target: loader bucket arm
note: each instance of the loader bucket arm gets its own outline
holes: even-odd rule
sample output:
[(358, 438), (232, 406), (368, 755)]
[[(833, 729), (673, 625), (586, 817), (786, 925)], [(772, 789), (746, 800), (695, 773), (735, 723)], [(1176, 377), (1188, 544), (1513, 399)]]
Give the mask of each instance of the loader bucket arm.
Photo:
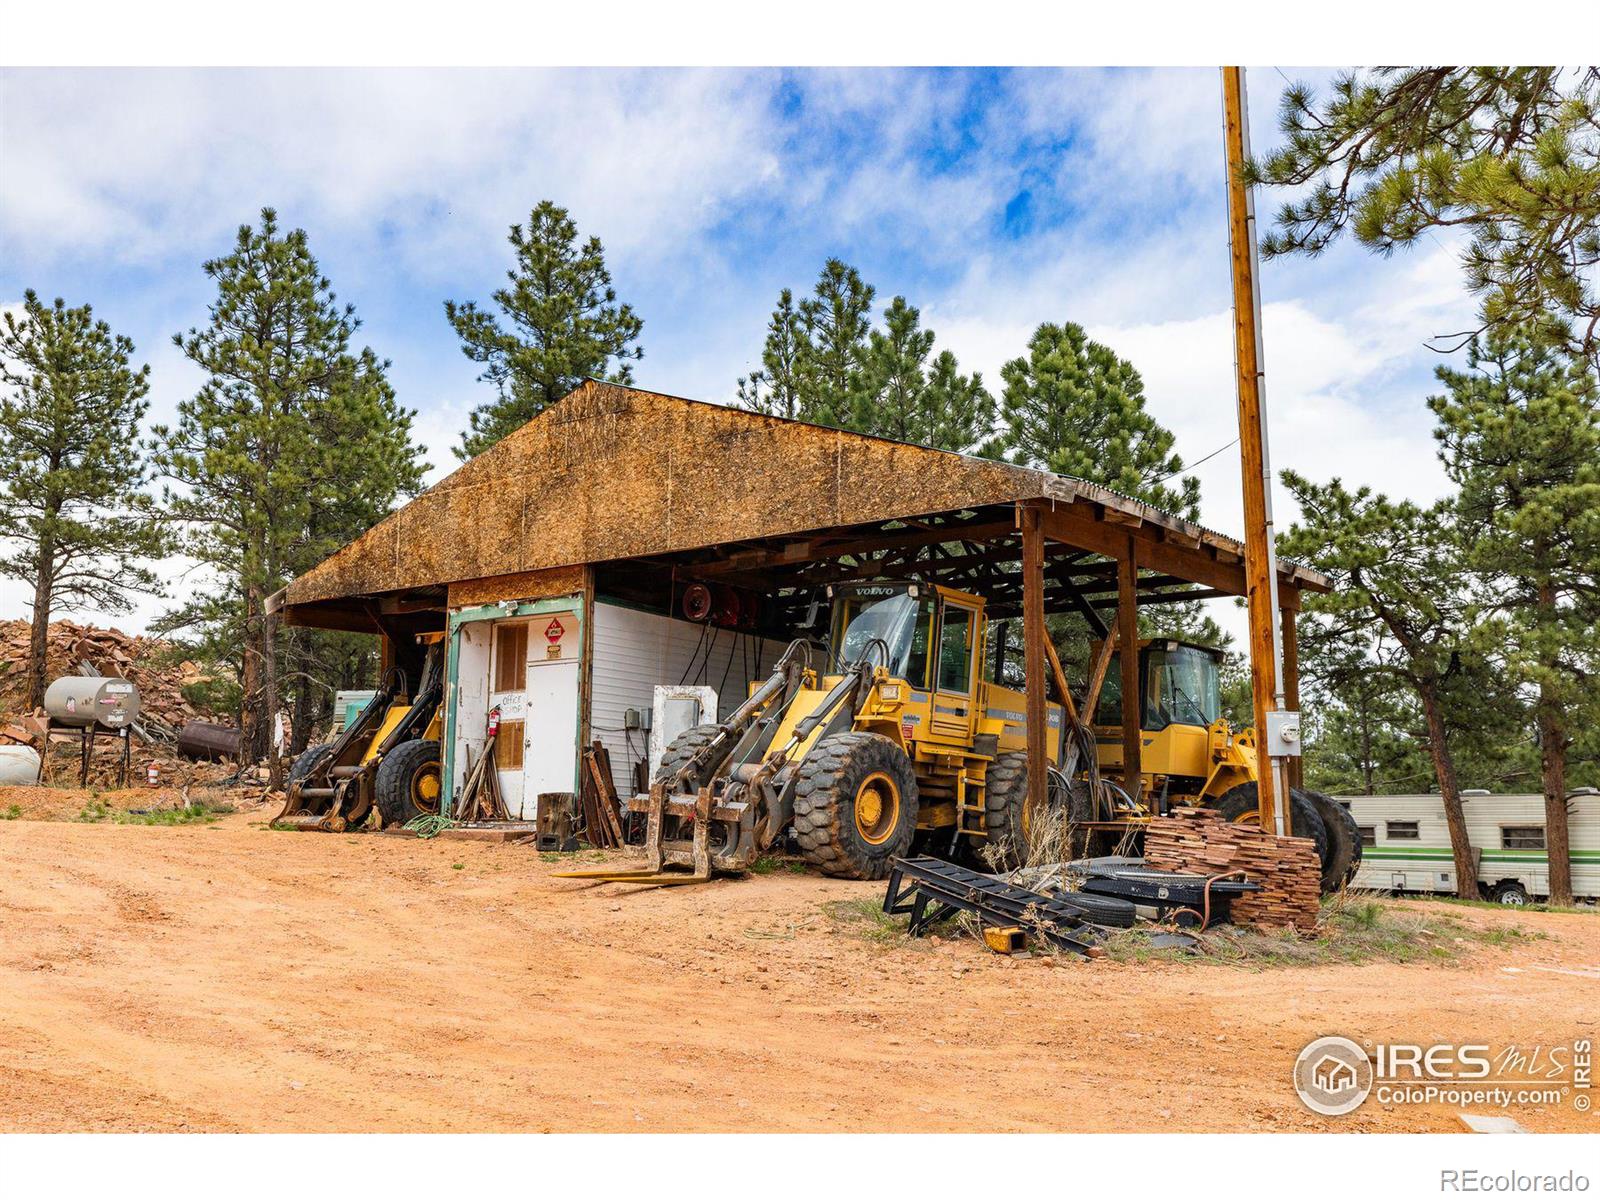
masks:
[(312, 831), (343, 832), (346, 824), (336, 810), (336, 789), (331, 773), (334, 767), (346, 763), (353, 757), (360, 759), (360, 749), (373, 737), (403, 685), (403, 678), (391, 672), (382, 679), (373, 699), (349, 726), (334, 739), (327, 754), (318, 767), (305, 777), (290, 784), (286, 790), (284, 806), (269, 824), (274, 827)]

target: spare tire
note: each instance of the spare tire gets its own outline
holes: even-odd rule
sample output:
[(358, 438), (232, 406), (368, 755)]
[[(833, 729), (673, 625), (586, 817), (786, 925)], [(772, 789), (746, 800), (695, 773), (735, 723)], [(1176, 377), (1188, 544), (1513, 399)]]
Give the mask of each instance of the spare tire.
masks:
[(1332, 797), (1324, 793), (1309, 790), (1306, 794), (1312, 800), (1327, 832), (1329, 851), (1323, 865), (1321, 888), (1325, 895), (1344, 889), (1354, 877), (1362, 858), (1362, 850), (1360, 830), (1352, 814)]
[(1085, 920), (1097, 925), (1119, 928), (1131, 928), (1136, 922), (1136, 906), (1134, 902), (1118, 897), (1099, 895), (1086, 892), (1060, 892), (1051, 898), (1080, 909), (1083, 913)]

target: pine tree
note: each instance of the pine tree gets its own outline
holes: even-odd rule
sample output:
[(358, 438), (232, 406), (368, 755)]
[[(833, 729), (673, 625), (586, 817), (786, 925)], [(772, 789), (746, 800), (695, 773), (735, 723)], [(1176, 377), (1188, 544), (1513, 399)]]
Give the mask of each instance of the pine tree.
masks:
[(1504, 649), (1511, 674), (1537, 694), (1534, 709), (1540, 751), (1551, 901), (1571, 903), (1571, 875), (1567, 812), (1567, 758), (1574, 728), (1600, 717), (1591, 679), (1600, 658), (1600, 422), (1594, 374), (1581, 362), (1539, 345), (1529, 333), (1501, 329), (1484, 341), (1470, 344), (1466, 372), (1440, 366), (1436, 374), (1449, 391), (1428, 400), (1439, 421), (1436, 433), (1447, 472), (1460, 488), (1458, 507), (1468, 534), (1467, 564), (1488, 582), (1487, 618), (1474, 631), (1483, 646)]
[(473, 302), (445, 301), (445, 315), (461, 339), (463, 354), (484, 367), (480, 379), (495, 386), (498, 400), (475, 408), (456, 455), (464, 460), (483, 451), (569, 393), (586, 377), (601, 377), (620, 383), (632, 382), (631, 364), (644, 353), (636, 344), (643, 324), (628, 304), (618, 303), (599, 238), (582, 240), (567, 210), (543, 200), (531, 212), (527, 226), (512, 225), (508, 239), (514, 251), (515, 264), (507, 274), (509, 284), (491, 296), (509, 323), (509, 329)]
[(1276, 230), (1261, 238), (1263, 255), (1319, 254), (1348, 228), (1363, 246), (1386, 255), (1437, 228), (1464, 228), (1472, 237), (1464, 262), (1468, 286), (1481, 299), (1488, 328), (1536, 328), (1541, 339), (1558, 341), (1593, 362), (1600, 353), (1600, 300), (1595, 287), (1595, 267), (1600, 264), (1600, 67), (1545, 67), (1393, 67), (1341, 74), (1321, 104), (1303, 83), (1289, 87), (1282, 98), (1279, 123), (1287, 144), (1248, 169), (1251, 180), (1304, 193), (1280, 208)]
[(812, 296), (795, 305), (792, 292), (784, 288), (770, 320), (760, 369), (738, 380), (738, 403), (750, 410), (948, 450), (968, 452), (990, 434), (995, 404), (979, 373), (962, 375), (956, 358), (948, 349), (934, 355), (935, 332), (921, 328), (919, 310), (897, 295), (883, 312), (883, 328), (872, 328), (872, 300), (876, 292), (854, 269), (836, 258), (825, 265)]
[[(267, 596), (388, 510), (394, 499), (419, 489), (422, 469), (410, 437), (412, 413), (398, 405), (386, 377), (388, 364), (365, 349), (353, 353), (350, 342), (359, 324), (351, 305), (339, 305), (328, 278), (322, 277), (303, 230), (281, 233), (274, 210), (262, 209), (260, 228), (240, 227), (232, 254), (203, 264), (218, 290), (207, 324), (173, 340), (209, 377), (195, 395), (179, 404), (176, 424), (155, 428), (156, 463), (177, 486), (167, 496), (175, 516), (186, 523), (185, 549), (219, 575), (223, 591), (196, 601), (239, 635), (245, 744), (256, 757), (268, 754), (279, 706), (282, 652), (276, 618), (266, 611)], [(280, 763), (270, 757), (275, 780)]]
[(812, 296), (799, 302), (799, 320), (804, 342), (798, 360), (802, 420), (850, 429), (862, 411), (866, 390), (864, 365), (875, 289), (863, 281), (857, 270), (836, 258), (827, 260)]
[(1183, 471), (1183, 460), (1172, 451), (1175, 437), (1146, 411), (1142, 379), (1131, 363), (1089, 338), (1078, 324), (1040, 324), (1029, 343), (1027, 356), (1011, 360), (1001, 369), (1005, 386), (1001, 404), (1002, 432), (985, 452), (1021, 465), (1033, 466), (1097, 483), (1192, 521), (1198, 519), (1199, 483), (1194, 477), (1184, 477), (1175, 488), (1166, 485)]
[(0, 400), (0, 460), (5, 462), (4, 482), (0, 484), (0, 539), (12, 547), (0, 559), (0, 573), (32, 586), (32, 623), (24, 702), (31, 708), (44, 701), (48, 625), (54, 609), (91, 607), (110, 614), (128, 611), (130, 593), (160, 594), (161, 583), (143, 561), (165, 554), (166, 541), (146, 487), (150, 473), (139, 447), (139, 425), (146, 411), (149, 367), (133, 367), (134, 343), (93, 318), (90, 306), (68, 308), (61, 298), (48, 306), (31, 290), (26, 291), (20, 316), (7, 312), (0, 330), (0, 380), (10, 393)]
[(961, 375), (955, 355), (945, 349), (930, 361), (936, 333), (920, 327), (920, 312), (897, 295), (883, 313), (884, 329), (870, 331), (863, 355), (860, 394), (846, 427), (885, 438), (956, 451), (968, 451), (989, 433), (995, 405), (979, 375)]
[(1321, 486), (1289, 471), (1281, 477), (1300, 507), (1302, 516), (1280, 540), (1280, 551), (1312, 565), (1332, 578), (1332, 592), (1306, 599), (1306, 614), (1329, 624), (1323, 635), (1355, 644), (1371, 664), (1370, 671), (1404, 683), (1416, 697), (1425, 721), (1424, 740), (1437, 780), (1451, 838), (1459, 896), (1477, 899), (1477, 872), (1465, 824), (1451, 718), (1451, 702), (1471, 689), (1465, 685), (1468, 597), (1451, 583), (1463, 575), (1463, 548), (1452, 505), (1445, 501), (1425, 509), (1409, 502), (1394, 502), (1365, 488), (1351, 493), (1337, 478)]
[(778, 305), (770, 320), (762, 357), (762, 367), (737, 380), (738, 404), (749, 410), (788, 419), (803, 419), (804, 405), (801, 392), (802, 353), (805, 345), (800, 316), (794, 305), (792, 290), (785, 288), (780, 294)]

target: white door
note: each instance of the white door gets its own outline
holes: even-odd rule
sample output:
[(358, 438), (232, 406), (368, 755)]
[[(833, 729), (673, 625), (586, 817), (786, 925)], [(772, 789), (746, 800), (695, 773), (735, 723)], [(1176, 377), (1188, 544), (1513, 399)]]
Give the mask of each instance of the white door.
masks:
[(561, 612), (533, 617), (528, 638), (524, 735), (520, 805), (508, 788), (504, 795), (512, 816), (536, 820), (536, 798), (543, 792), (573, 792), (578, 752), (579, 626), (575, 612)]
[(493, 651), (489, 674), (488, 709), (499, 709), (500, 722), (494, 750), (495, 761), (501, 794), (511, 815), (517, 817), (524, 791), (524, 767), (523, 756), (527, 666), (529, 644), (534, 636), (529, 622), (523, 619), (508, 621), (497, 621), (494, 626)]

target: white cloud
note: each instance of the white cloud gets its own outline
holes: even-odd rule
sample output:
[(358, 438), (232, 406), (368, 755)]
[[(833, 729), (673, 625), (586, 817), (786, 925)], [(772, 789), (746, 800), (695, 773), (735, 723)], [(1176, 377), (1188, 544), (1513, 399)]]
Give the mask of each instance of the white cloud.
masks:
[[(152, 418), (166, 419), (199, 378), (165, 337), (203, 319), (208, 287), (195, 264), (226, 249), (234, 227), (271, 202), (287, 223), (305, 226), (338, 288), (369, 320), (361, 338), (396, 361), (393, 374), (438, 478), (448, 471), (468, 410), (488, 397), (438, 314), (443, 295), (482, 299), (506, 266), (505, 228), (544, 196), (570, 207), (584, 232), (601, 235), (619, 290), (646, 319), (641, 384), (710, 400), (730, 400), (735, 378), (757, 362), (766, 317), (779, 286), (807, 289), (828, 253), (856, 262), (885, 299), (903, 292), (946, 346), (1000, 391), (999, 366), (1022, 352), (1039, 322), (1077, 320), (1142, 370), (1151, 407), (1191, 463), (1235, 436), (1218, 73), (1200, 67), (1181, 71), (1030, 71), (991, 77), (932, 72), (550, 71), (7, 71), (0, 75), (0, 251), (5, 275), (88, 299), (153, 365)], [(1448, 241), (1384, 262), (1346, 244), (1320, 259), (1269, 262), (1262, 273), (1273, 464), (1429, 500), (1443, 490), (1422, 402), (1434, 361), (1423, 342), (1469, 323), (1458, 264)], [(1237, 451), (1200, 465), (1207, 522), (1229, 533), (1241, 528)], [(1271, 146), (1278, 78), (1251, 72), (1256, 146)], [(1003, 230), (1008, 202), (1030, 194), (1034, 219)]]
[(90, 253), (139, 264), (222, 236), (270, 202), (290, 221), (390, 238), (423, 277), (435, 276), (441, 264), (480, 261), (500, 254), (506, 227), (546, 195), (572, 206), (617, 251), (650, 257), (656, 248), (682, 249), (733, 197), (773, 173), (764, 85), (739, 72), (495, 71), (10, 71), (3, 76), (6, 168), (0, 183), (0, 228), (13, 254), (31, 261)]

